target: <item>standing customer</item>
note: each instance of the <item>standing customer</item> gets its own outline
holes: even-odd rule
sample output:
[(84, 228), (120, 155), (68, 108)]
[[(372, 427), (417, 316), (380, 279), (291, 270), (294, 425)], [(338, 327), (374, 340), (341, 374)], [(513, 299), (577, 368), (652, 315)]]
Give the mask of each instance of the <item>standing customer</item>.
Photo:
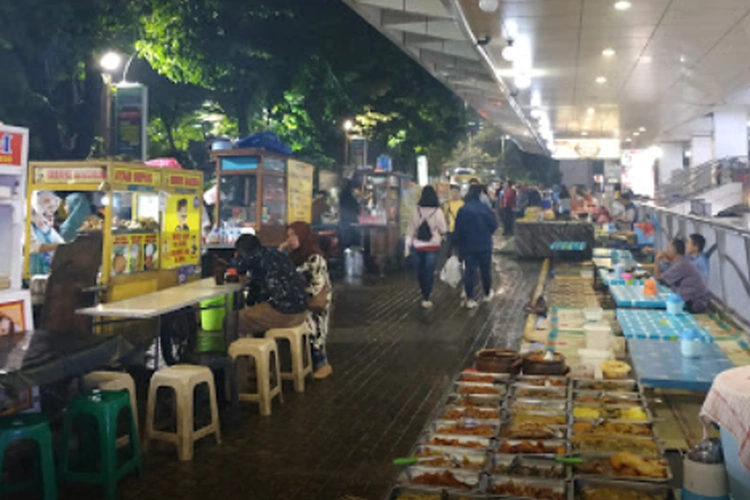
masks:
[(502, 202), (502, 217), (504, 229), (503, 236), (511, 236), (513, 233), (513, 225), (515, 216), (516, 204), (516, 192), (513, 181), (509, 180), (504, 192)]
[(352, 181), (348, 181), (341, 193), (339, 201), (339, 236), (340, 246), (342, 250), (349, 248), (358, 244), (359, 237), (358, 232), (354, 224), (358, 224), (361, 208), (359, 202), (354, 194), (354, 186)]
[(434, 188), (428, 185), (423, 188), (418, 205), (407, 226), (405, 256), (408, 257), (413, 246), (418, 258), (418, 275), (422, 298), (422, 307), (426, 309), (431, 308), (433, 304), (430, 300), (435, 278), (435, 269), (443, 235), (447, 233), (446, 221), (440, 206), (438, 197)]
[(474, 278), (478, 267), (480, 272), (486, 301), (491, 300), (493, 296), (491, 271), (492, 265), (493, 235), (497, 228), (497, 221), (494, 213), (480, 201), (481, 186), (472, 186), (466, 198), (466, 204), (459, 212), (456, 222), (454, 237), (459, 250), (459, 255), (465, 264), (464, 282), (467, 300), (466, 307), (472, 309), (477, 307), (477, 303), (474, 299)]
[(448, 253), (450, 255), (455, 245), (453, 242), (453, 233), (455, 229), (455, 220), (460, 209), (464, 206), (464, 202), (461, 196), (461, 187), (455, 184), (450, 186), (450, 199), (443, 204), (443, 211), (447, 222), (448, 230), (446, 241), (447, 241)]
[(311, 336), (313, 375), (315, 379), (322, 379), (331, 375), (333, 370), (327, 359), (326, 350), (326, 341), (329, 329), (329, 318), (333, 295), (327, 264), (310, 225), (302, 221), (292, 223), (287, 230), (287, 240), (285, 245), (289, 252), (289, 256), (303, 277), (306, 284), (306, 289), (309, 300), (306, 323)]

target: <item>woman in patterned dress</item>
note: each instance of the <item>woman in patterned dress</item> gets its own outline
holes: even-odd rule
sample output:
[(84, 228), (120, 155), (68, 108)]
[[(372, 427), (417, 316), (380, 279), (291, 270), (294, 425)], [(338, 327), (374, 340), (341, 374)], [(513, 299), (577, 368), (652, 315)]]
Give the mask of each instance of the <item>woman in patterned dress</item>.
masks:
[(310, 303), (306, 321), (311, 335), (313, 370), (313, 376), (317, 379), (322, 379), (331, 375), (333, 370), (327, 359), (326, 350), (326, 340), (329, 328), (329, 318), (333, 294), (326, 261), (321, 250), (318, 245), (316, 237), (309, 224), (304, 222), (294, 222), (287, 228), (287, 241), (282, 245), (282, 249), (288, 249), (290, 257), (305, 280)]

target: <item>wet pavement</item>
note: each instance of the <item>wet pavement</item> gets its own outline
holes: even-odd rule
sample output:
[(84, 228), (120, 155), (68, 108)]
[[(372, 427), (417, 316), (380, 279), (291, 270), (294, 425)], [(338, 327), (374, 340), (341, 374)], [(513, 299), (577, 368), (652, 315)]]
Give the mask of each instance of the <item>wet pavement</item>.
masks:
[[(197, 443), (193, 462), (178, 463), (174, 449), (155, 445), (144, 458), (145, 470), (143, 479), (131, 477), (120, 482), (119, 500), (215, 499), (278, 500), (298, 499), (315, 500), (363, 499), (382, 500), (395, 480), (398, 470), (390, 464), (393, 458), (407, 455), (458, 370), (471, 364), (473, 352), (484, 346), (519, 347), (524, 321), (522, 309), (537, 282), (539, 263), (518, 262), (504, 256), (496, 258), (496, 299), (472, 312), (458, 308), (458, 291), (437, 284), (432, 311), (422, 311), (415, 277), (403, 275), (389, 277), (372, 284), (358, 287), (343, 285), (337, 287), (333, 326), (329, 341), (329, 356), (336, 373), (328, 380), (308, 382), (305, 394), (295, 394), (285, 385), (285, 404), (274, 403), (272, 417), (259, 417), (257, 405), (243, 403), (241, 420), (223, 424), (224, 443), (217, 447), (209, 437)], [(80, 489), (63, 489), (61, 499), (78, 499), (84, 494)], [(89, 490), (88, 499), (100, 496)]]

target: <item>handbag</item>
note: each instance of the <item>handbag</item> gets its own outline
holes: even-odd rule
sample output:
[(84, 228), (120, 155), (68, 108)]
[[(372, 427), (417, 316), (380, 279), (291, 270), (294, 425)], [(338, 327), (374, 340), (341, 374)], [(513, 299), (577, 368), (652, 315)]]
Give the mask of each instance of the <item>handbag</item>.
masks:
[(308, 305), (308, 310), (312, 312), (319, 313), (324, 311), (328, 306), (328, 297), (330, 290), (328, 285), (326, 285), (315, 295), (309, 300)]

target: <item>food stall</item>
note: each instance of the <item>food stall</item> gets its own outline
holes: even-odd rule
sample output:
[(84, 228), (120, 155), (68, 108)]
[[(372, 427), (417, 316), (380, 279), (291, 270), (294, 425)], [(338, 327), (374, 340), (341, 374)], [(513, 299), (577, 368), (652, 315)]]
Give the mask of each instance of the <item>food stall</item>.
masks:
[[(79, 228), (79, 233), (102, 231), (103, 250), (98, 282), (104, 289), (103, 301), (108, 302), (124, 299), (167, 288), (197, 277), (196, 270), (201, 254), (201, 218), (203, 187), (203, 174), (196, 171), (166, 170), (137, 163), (98, 161), (75, 162), (34, 162), (29, 165), (27, 212), (35, 215), (32, 200), (39, 200), (39, 193), (55, 193), (66, 198), (72, 193), (83, 194), (91, 206), (90, 214)], [(30, 263), (33, 257), (31, 245), (26, 245), (24, 251), (24, 278), (32, 278)], [(25, 230), (26, 241), (32, 241), (36, 216), (27, 218)], [(51, 263), (51, 255), (45, 255), (43, 260)]]
[(214, 213), (215, 226), (219, 234), (210, 239), (207, 248), (212, 251), (231, 248), (238, 236), (245, 230), (252, 229), (265, 245), (279, 245), (285, 238), (286, 227), (289, 223), (297, 221), (311, 222), (312, 210), (313, 166), (286, 156), (254, 148), (215, 151), (217, 182), (220, 188)]
[(358, 226), (361, 232), (362, 242), (366, 257), (382, 273), (387, 265), (397, 262), (402, 254), (401, 238), (405, 234), (409, 219), (416, 206), (421, 190), (407, 175), (397, 173), (374, 171), (357, 172), (353, 184), (361, 189), (363, 206)]

